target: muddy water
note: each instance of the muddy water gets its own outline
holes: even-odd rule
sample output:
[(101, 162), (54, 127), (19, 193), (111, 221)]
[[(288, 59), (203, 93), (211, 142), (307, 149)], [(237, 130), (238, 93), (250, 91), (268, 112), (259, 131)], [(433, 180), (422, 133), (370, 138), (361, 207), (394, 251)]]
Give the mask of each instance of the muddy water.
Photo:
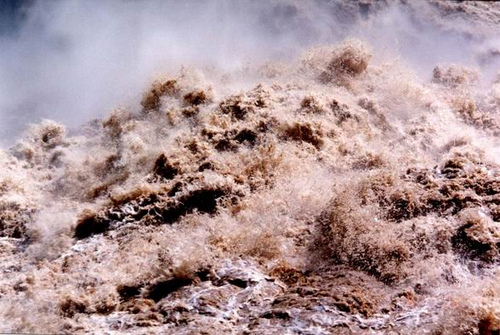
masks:
[[(435, 64), (429, 73), (417, 72), (403, 59), (384, 56), (376, 43), (348, 37), (341, 43), (310, 48), (289, 62), (273, 62), (229, 73), (211, 68), (182, 68), (176, 75), (160, 76), (146, 90), (136, 108), (119, 108), (74, 130), (49, 119), (28, 128), (12, 147), (0, 151), (0, 330), (8, 332), (81, 333), (329, 334), (366, 333), (494, 334), (500, 330), (500, 287), (498, 283), (500, 252), (500, 186), (499, 133), (500, 83), (492, 73), (498, 53), (492, 48), (478, 51), (478, 64)], [(471, 37), (483, 39), (500, 20), (494, 5), (438, 3), (431, 7), (407, 6), (432, 21), (433, 27), (462, 36), (472, 34), (464, 22), (481, 22), (485, 25)], [(361, 6), (364, 13), (378, 13), (378, 7)]]

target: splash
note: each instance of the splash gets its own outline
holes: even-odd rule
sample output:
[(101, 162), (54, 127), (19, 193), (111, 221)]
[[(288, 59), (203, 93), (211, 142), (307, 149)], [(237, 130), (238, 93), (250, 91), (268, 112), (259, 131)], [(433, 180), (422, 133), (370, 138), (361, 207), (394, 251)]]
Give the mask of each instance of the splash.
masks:
[[(48, 119), (29, 127), (10, 149), (0, 151), (0, 304), (1, 332), (88, 333), (121, 332), (132, 333), (444, 333), (491, 334), (500, 330), (499, 286), (500, 237), (499, 84), (491, 75), (495, 60), (485, 58), (484, 49), (476, 48), (477, 64), (453, 64), (438, 59), (422, 74), (415, 71), (418, 66), (381, 48), (379, 43), (352, 32), (353, 36), (333, 44), (310, 46), (294, 57), (249, 64), (244, 68), (206, 67), (196, 64), (156, 77), (136, 102), (74, 128)], [(361, 2), (336, 6), (346, 15), (354, 11), (361, 21), (380, 19), (379, 28), (401, 15), (410, 15), (417, 21), (426, 17), (455, 40), (470, 34), (469, 23), (482, 19), (482, 27), (463, 48), (481, 45), (498, 22), (484, 11), (499, 9), (496, 4), (472, 3), (388, 4)], [(275, 14), (302, 18), (304, 7), (294, 3), (282, 3)]]

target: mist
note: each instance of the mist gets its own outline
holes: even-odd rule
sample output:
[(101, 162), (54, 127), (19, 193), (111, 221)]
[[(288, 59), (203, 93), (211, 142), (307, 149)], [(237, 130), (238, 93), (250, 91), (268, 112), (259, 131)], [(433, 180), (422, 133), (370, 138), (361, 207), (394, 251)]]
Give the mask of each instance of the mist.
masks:
[(336, 43), (349, 35), (365, 40), (376, 49), (378, 57), (398, 57), (426, 75), (430, 75), (432, 67), (441, 62), (474, 63), (474, 53), (486, 40), (472, 39), (462, 32), (470, 28), (465, 21), (454, 24), (454, 30), (438, 29), (433, 21), (431, 7), (426, 2), (404, 7), (395, 2), (392, 6), (383, 6), (375, 2), (362, 7), (353, 2), (333, 1), (275, 1), (263, 2), (241, 1), (120, 1), (27, 1), (18, 6), (4, 6), (2, 33), (0, 40), (0, 142), (11, 143), (28, 124), (49, 118), (73, 127), (94, 118), (104, 116), (117, 106), (135, 106), (147, 84), (159, 74), (175, 74), (183, 66), (214, 67), (222, 71), (228, 71), (272, 60), (290, 60), (311, 46)]

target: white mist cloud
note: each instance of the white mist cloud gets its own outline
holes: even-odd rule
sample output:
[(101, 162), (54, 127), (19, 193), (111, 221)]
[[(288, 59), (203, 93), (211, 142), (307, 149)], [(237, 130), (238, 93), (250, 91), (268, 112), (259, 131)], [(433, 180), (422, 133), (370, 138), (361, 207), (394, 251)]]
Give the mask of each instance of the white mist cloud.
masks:
[(113, 108), (120, 104), (136, 103), (141, 92), (155, 74), (162, 72), (176, 72), (181, 65), (213, 65), (226, 70), (241, 66), (250, 60), (257, 61), (274, 58), (288, 58), (314, 43), (335, 43), (348, 35), (364, 38), (377, 49), (394, 54), (401, 54), (412, 62), (425, 65), (426, 69), (442, 58), (465, 59), (474, 44), (452, 34), (437, 33), (435, 28), (419, 21), (400, 8), (392, 7), (369, 19), (365, 9), (352, 2), (332, 1), (232, 1), (228, 0), (200, 1), (173, 1), (81, 0), (55, 1), (34, 1), (28, 11), (26, 19), (16, 34), (0, 37), (0, 139), (11, 142), (13, 137), (29, 123), (48, 117), (73, 127), (91, 118), (105, 115)]
[[(232, 1), (111, 1), (88, 0), (84, 1), (38, 1), (29, 9), (27, 18), (17, 35), (1, 39), (0, 70), (0, 84), (1, 138), (13, 134), (27, 122), (33, 122), (45, 117), (54, 118), (73, 126), (93, 116), (101, 116), (119, 103), (126, 103), (138, 95), (140, 91), (156, 71), (174, 70), (183, 64), (213, 63), (226, 67), (236, 66), (251, 55), (264, 55), (279, 51), (285, 52), (285, 44), (277, 45), (277, 39), (267, 39), (261, 21), (261, 8), (255, 3), (246, 2), (244, 6), (235, 5)], [(289, 41), (288, 45), (293, 46), (296, 42)]]

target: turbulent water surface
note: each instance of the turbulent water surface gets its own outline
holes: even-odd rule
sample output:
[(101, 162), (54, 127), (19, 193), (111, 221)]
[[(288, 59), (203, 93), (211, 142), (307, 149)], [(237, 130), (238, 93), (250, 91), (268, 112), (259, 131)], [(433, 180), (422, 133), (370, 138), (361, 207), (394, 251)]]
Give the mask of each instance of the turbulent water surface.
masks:
[[(188, 40), (187, 47), (175, 49), (183, 38), (148, 39), (166, 57), (143, 58), (154, 63), (127, 70), (137, 58), (126, 59), (104, 78), (98, 67), (91, 67), (104, 84), (97, 86), (79, 57), (72, 70), (29, 72), (42, 66), (26, 54), (41, 47), (25, 42), (43, 3), (29, 4), (27, 28), (0, 40), (7, 45), (0, 103), (5, 146), (0, 154), (0, 332), (46, 333), (231, 334), (498, 334), (500, 330), (500, 39), (500, 4), (483, 2), (365, 1), (273, 1), (252, 3), (247, 10), (219, 1), (214, 22), (202, 19), (208, 3), (196, 3), (202, 8), (172, 6), (169, 17), (192, 15), (203, 23), (187, 37), (181, 33), (189, 24), (173, 21), (177, 26), (153, 25), (159, 35), (166, 27)], [(227, 31), (219, 45), (203, 50), (218, 33), (220, 21), (230, 23), (244, 42), (237, 42)], [(133, 14), (117, 2), (102, 11), (114, 17)], [(105, 107), (111, 102), (121, 106), (104, 115), (86, 112), (91, 106)], [(63, 4), (45, 2), (58, 17), (72, 14)], [(37, 116), (56, 118), (31, 124), (20, 136), (15, 135), (23, 120), (38, 121)], [(83, 109), (76, 97), (83, 99), (111, 93), (111, 100), (95, 99)], [(61, 51), (88, 46), (56, 40)], [(65, 124), (75, 107), (81, 125)], [(122, 3), (150, 9), (154, 2)], [(121, 91), (143, 88), (133, 99)], [(46, 50), (41, 62), (58, 56)], [(207, 29), (198, 46), (194, 35)], [(209, 57), (222, 47), (226, 56)], [(54, 68), (67, 67), (63, 56)], [(66, 88), (64, 76), (76, 76)], [(59, 19), (59, 30), (72, 23)], [(141, 68), (146, 74), (133, 81)], [(44, 86), (44, 78), (58, 78)]]

